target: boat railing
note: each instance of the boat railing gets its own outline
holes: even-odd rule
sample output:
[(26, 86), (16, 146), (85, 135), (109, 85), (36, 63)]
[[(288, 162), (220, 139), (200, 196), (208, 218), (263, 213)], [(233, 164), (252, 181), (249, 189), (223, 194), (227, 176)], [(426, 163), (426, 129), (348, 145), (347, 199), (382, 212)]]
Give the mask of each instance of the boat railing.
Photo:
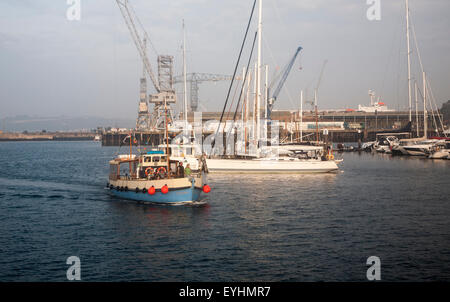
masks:
[[(134, 174), (130, 175), (126, 174), (124, 175), (116, 175), (113, 180), (125, 180), (129, 181), (134, 180), (153, 180), (164, 179), (168, 179), (167, 174), (163, 176), (158, 177), (155, 175), (153, 175), (149, 177), (139, 177), (138, 175)], [(181, 177), (177, 175), (178, 174), (172, 172), (170, 176), (171, 179), (184, 178), (189, 177), (193, 177), (197, 178), (201, 176), (203, 172), (200, 170), (192, 170), (190, 174), (188, 175), (185, 174), (184, 177)]]

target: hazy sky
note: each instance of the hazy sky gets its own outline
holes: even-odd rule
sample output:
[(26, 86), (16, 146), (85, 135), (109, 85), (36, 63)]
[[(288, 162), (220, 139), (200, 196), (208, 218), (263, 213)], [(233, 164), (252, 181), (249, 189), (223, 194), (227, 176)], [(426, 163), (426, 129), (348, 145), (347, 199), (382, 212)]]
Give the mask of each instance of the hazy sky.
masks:
[[(139, 94), (139, 78), (142, 73), (142, 64), (115, 0), (81, 0), (81, 21), (67, 21), (66, 12), (69, 7), (66, 0), (40, 0), (26, 1), (2, 0), (0, 4), (0, 118), (22, 114), (44, 116), (66, 115), (73, 116), (136, 117)], [(365, 15), (369, 6), (365, 0), (263, 0), (263, 62), (269, 65), (271, 75), (286, 64), (300, 44), (303, 48), (300, 58), (296, 61), (285, 87), (276, 104), (276, 109), (298, 108), (300, 89), (307, 89), (310, 96), (317, 81), (324, 60), (328, 60), (319, 91), (319, 108), (353, 108), (369, 102), (368, 90), (373, 89), (393, 109), (405, 109), (407, 104), (405, 0), (381, 0), (381, 21), (369, 21)], [(182, 19), (185, 19), (187, 35), (187, 72), (232, 74), (253, 0), (130, 0), (151, 38), (158, 53), (175, 55), (175, 74), (181, 74)], [(410, 0), (411, 17), (425, 69), (429, 76), (435, 97), (440, 105), (450, 98), (450, 17), (450, 0)], [(203, 83), (200, 89), (201, 109), (218, 110), (222, 108), (227, 88), (227, 83)], [(412, 39), (413, 77), (420, 77), (414, 39)], [(153, 66), (156, 71), (155, 54), (151, 52)]]

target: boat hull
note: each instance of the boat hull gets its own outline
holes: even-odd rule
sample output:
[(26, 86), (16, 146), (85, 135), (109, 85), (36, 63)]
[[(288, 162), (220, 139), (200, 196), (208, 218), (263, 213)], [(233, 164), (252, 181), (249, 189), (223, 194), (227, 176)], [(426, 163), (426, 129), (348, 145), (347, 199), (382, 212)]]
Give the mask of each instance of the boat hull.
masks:
[(253, 174), (258, 173), (281, 174), (298, 174), (321, 173), (325, 173), (334, 172), (338, 170), (336, 162), (332, 160), (328, 161), (300, 161), (278, 160), (248, 160), (226, 159), (205, 159), (210, 173), (244, 173)]
[[(121, 198), (143, 202), (165, 204), (175, 204), (190, 203), (199, 201), (203, 191), (204, 179), (203, 175), (199, 177), (193, 177), (177, 178), (154, 180), (139, 180), (117, 179), (119, 180), (110, 179), (107, 187), (112, 195)], [(167, 185), (168, 191), (167, 193), (162, 193), (162, 188)], [(154, 188), (154, 194), (149, 194), (148, 189), (152, 187)]]
[(202, 190), (198, 188), (191, 188), (175, 189), (169, 190), (169, 192), (165, 194), (160, 191), (156, 191), (153, 195), (147, 193), (131, 191), (122, 191), (115, 189), (111, 189), (110, 192), (111, 194), (120, 198), (143, 202), (163, 204), (180, 204), (191, 203), (199, 201), (201, 197)]
[(407, 150), (406, 152), (404, 148), (402, 147), (404, 146), (395, 145), (394, 147), (393, 145), (392, 151), (392, 155), (408, 155)]
[(430, 159), (448, 159), (450, 154), (450, 150), (441, 150), (443, 151), (438, 151), (434, 152), (431, 154), (429, 156)]
[(427, 156), (427, 153), (425, 151), (419, 150), (413, 150), (409, 149), (406, 151), (408, 155), (413, 156)]

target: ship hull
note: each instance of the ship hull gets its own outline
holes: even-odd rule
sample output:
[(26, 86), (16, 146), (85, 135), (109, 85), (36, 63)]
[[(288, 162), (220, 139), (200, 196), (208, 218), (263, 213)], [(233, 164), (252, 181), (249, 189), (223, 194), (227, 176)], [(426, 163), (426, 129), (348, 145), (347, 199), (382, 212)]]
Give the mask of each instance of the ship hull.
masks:
[[(178, 178), (154, 180), (137, 180), (117, 179), (119, 180), (110, 179), (107, 187), (112, 195), (120, 198), (138, 201), (140, 202), (164, 204), (178, 204), (198, 202), (201, 198), (203, 190), (204, 180), (203, 176), (190, 178)], [(167, 185), (168, 191), (167, 193), (162, 193), (162, 188)], [(154, 187), (154, 193), (149, 195), (149, 188)]]
[(165, 194), (160, 191), (157, 191), (152, 195), (146, 192), (125, 191), (121, 191), (116, 189), (111, 189), (110, 192), (114, 196), (125, 199), (148, 203), (167, 204), (173, 204), (171, 205), (190, 203), (197, 202), (200, 200), (202, 191), (201, 189), (189, 187), (189, 188), (174, 189), (170, 190)]
[(210, 173), (229, 173), (270, 174), (308, 174), (336, 172), (338, 169), (336, 162), (332, 160), (328, 161), (300, 161), (278, 160), (247, 160), (225, 159), (205, 159)]

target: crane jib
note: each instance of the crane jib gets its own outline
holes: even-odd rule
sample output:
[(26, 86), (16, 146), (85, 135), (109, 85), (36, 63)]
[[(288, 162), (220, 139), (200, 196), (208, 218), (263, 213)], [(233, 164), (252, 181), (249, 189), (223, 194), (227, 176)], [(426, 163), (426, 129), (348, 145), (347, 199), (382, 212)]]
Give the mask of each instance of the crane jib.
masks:
[(296, 51), (294, 55), (289, 62), (285, 68), (282, 76), (271, 98), (268, 100), (267, 105), (267, 114), (269, 119), (270, 119), (270, 115), (273, 107), (273, 105), (282, 89), (287, 78), (298, 55), (299, 53), (303, 48), (299, 46)]

